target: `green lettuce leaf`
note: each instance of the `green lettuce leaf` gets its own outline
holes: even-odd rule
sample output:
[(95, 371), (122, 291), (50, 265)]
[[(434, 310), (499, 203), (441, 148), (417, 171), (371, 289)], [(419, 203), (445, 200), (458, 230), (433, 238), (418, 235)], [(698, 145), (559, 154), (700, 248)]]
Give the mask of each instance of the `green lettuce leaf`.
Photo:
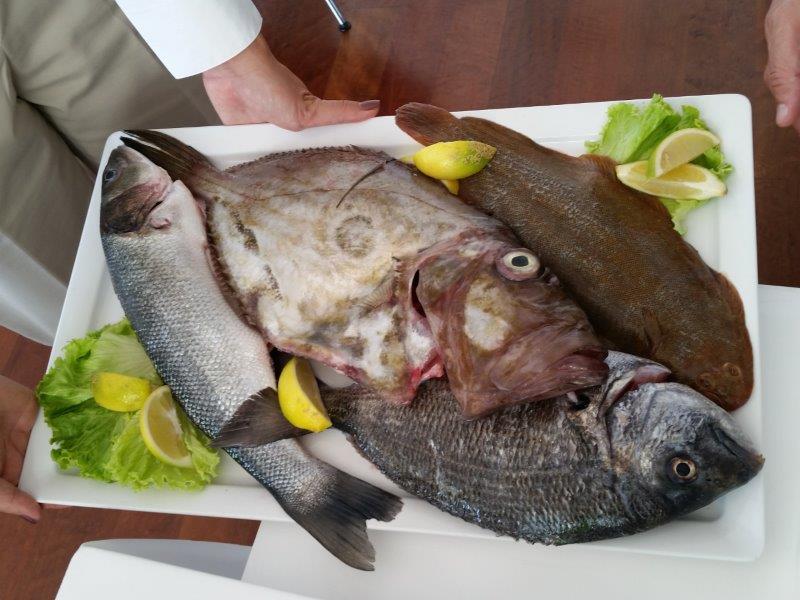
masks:
[(172, 466), (155, 459), (145, 445), (139, 429), (139, 418), (130, 419), (116, 437), (110, 452), (106, 468), (111, 480), (123, 482), (136, 490), (152, 487), (168, 487), (189, 490), (202, 489), (216, 474), (219, 458), (216, 452), (210, 448), (208, 438), (193, 427), (182, 412), (179, 413), (184, 432), (184, 441), (192, 456), (193, 470)]
[(676, 231), (684, 236), (687, 232), (685, 221), (686, 216), (693, 210), (708, 203), (711, 200), (679, 200), (664, 198), (658, 198), (669, 212), (672, 219), (673, 225)]
[[(589, 153), (605, 155), (620, 163), (626, 163), (647, 160), (660, 142), (674, 131), (687, 128), (709, 129), (697, 108), (689, 105), (684, 105), (678, 114), (660, 95), (655, 94), (647, 105), (641, 108), (629, 103), (617, 103), (608, 108), (608, 117), (598, 140), (589, 141), (585, 144)], [(705, 204), (710, 200), (699, 201), (695, 200), (681, 201), (664, 198), (659, 198), (672, 216), (673, 226), (683, 236), (686, 232), (685, 218), (693, 210)], [(731, 164), (727, 162), (720, 148), (715, 146), (691, 162), (708, 169), (725, 182), (733, 169)]]
[(675, 130), (681, 119), (660, 95), (654, 95), (651, 101), (642, 108), (629, 103), (616, 103), (609, 108), (607, 121), (597, 141), (590, 141), (586, 143), (587, 150), (591, 153), (607, 156), (619, 163), (626, 163), (646, 159), (658, 143)]
[(86, 370), (92, 373), (104, 371), (139, 377), (147, 379), (154, 388), (163, 385), (162, 381), (127, 320), (104, 329), (96, 341), (86, 362)]
[(185, 442), (192, 456), (193, 469), (176, 468), (160, 461), (147, 450), (139, 432), (139, 412), (124, 413), (107, 410), (93, 402), (91, 386), (93, 375), (100, 371), (116, 372), (148, 379), (153, 386), (163, 385), (127, 319), (90, 333), (86, 337), (69, 342), (37, 387), (37, 396), (46, 420), (52, 431), (51, 443), (53, 460), (63, 469), (74, 468), (83, 476), (109, 482), (118, 482), (138, 490), (150, 486), (186, 489), (200, 489), (215, 477), (219, 460), (217, 452), (210, 447), (208, 439), (191, 424), (186, 416), (179, 410)]

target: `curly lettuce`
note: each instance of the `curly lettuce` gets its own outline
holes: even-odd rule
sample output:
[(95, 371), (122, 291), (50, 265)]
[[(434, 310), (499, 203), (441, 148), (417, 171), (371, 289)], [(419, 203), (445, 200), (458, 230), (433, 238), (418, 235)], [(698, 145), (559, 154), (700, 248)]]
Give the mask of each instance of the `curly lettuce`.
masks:
[(52, 430), (51, 456), (61, 469), (75, 468), (83, 476), (107, 482), (117, 482), (137, 490), (149, 487), (165, 487), (190, 490), (201, 489), (216, 476), (219, 459), (218, 453), (210, 447), (209, 439), (195, 428), (180, 410), (184, 441), (191, 454), (194, 468), (179, 468), (161, 462), (148, 451), (139, 432), (139, 411), (128, 413), (109, 411), (94, 402), (91, 386), (93, 374), (102, 371), (115, 372), (148, 379), (153, 387), (163, 384), (127, 319), (90, 333), (86, 337), (69, 342), (37, 387), (36, 393), (46, 421)]
[[(695, 106), (684, 105), (677, 113), (660, 95), (655, 94), (648, 104), (641, 107), (625, 102), (615, 104), (609, 107), (606, 122), (597, 140), (587, 141), (585, 145), (589, 153), (605, 155), (622, 164), (648, 159), (660, 142), (672, 133), (680, 129), (691, 128), (709, 129)], [(686, 234), (685, 218), (693, 210), (707, 203), (710, 200), (676, 200), (660, 198), (672, 217), (674, 227), (682, 235)], [(719, 147), (713, 147), (691, 162), (713, 171), (724, 182), (732, 171), (732, 165), (728, 163)]]

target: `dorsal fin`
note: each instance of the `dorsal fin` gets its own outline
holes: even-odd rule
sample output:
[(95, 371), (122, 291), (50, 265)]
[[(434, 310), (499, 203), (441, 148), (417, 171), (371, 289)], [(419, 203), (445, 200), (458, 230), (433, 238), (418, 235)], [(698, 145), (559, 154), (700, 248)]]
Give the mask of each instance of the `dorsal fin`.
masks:
[(343, 146), (339, 147), (325, 146), (327, 147), (308, 148), (290, 151), (279, 152), (265, 155), (254, 160), (238, 164), (227, 168), (225, 172), (233, 175), (254, 176), (259, 174), (261, 170), (279, 160), (296, 157), (302, 157), (307, 158), (319, 155), (339, 154), (344, 158), (352, 159), (359, 158), (373, 158), (381, 161), (392, 160), (385, 152), (356, 146)]
[(532, 139), (518, 132), (501, 125), (488, 120), (476, 117), (464, 117), (461, 119), (464, 124), (471, 137), (479, 141), (483, 141), (487, 143), (502, 141), (502, 143), (510, 145), (519, 144), (524, 146), (539, 147)]
[(432, 105), (417, 103), (409, 103), (400, 107), (396, 112), (396, 123), (399, 128), (421, 144), (428, 145), (442, 141), (451, 141), (469, 138), (461, 121), (446, 110)]
[(614, 179), (617, 179), (615, 167), (617, 163), (612, 159), (606, 156), (595, 154), (583, 154), (579, 158), (595, 168), (600, 172)]

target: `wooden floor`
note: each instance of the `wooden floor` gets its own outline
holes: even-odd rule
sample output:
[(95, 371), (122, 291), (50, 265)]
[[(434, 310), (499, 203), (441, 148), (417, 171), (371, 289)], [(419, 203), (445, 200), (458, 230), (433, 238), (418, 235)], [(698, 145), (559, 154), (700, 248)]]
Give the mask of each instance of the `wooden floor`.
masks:
[[(260, 0), (267, 36), (276, 54), (318, 94), (332, 98), (381, 99), (383, 115), (410, 101), (432, 102), (452, 110), (533, 105), (647, 97), (656, 91), (668, 96), (735, 92), (746, 95), (753, 105), (754, 121), (760, 282), (779, 285), (800, 286), (800, 141), (794, 132), (778, 130), (773, 124), (774, 104), (761, 79), (766, 56), (762, 25), (769, 0), (402, 0), (339, 0), (354, 29), (344, 36), (336, 30), (322, 0)], [(45, 600), (54, 597), (70, 557), (82, 541), (118, 537), (186, 538), (250, 544), (257, 526), (251, 522), (81, 509), (47, 510), (41, 523), (34, 526), (15, 518), (0, 516), (0, 600)], [(0, 330), (0, 372), (31, 386), (41, 377), (49, 350)]]

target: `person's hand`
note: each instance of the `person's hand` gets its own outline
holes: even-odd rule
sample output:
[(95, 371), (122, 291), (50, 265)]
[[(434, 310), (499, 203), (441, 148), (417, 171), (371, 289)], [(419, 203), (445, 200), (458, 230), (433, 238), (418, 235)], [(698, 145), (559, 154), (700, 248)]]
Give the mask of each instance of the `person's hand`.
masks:
[(259, 35), (251, 45), (232, 59), (203, 73), (203, 81), (207, 94), (222, 121), (226, 125), (269, 122), (289, 130), (298, 131), (304, 128), (337, 123), (361, 121), (376, 116), (379, 106), (379, 100), (370, 100), (362, 103), (346, 100), (323, 100), (311, 94), (303, 83), (287, 68), (275, 59), (263, 37)]
[(31, 497), (17, 488), (30, 433), (37, 414), (37, 407), (33, 391), (0, 375), (0, 513), (8, 513), (18, 515), (32, 522), (38, 521), (41, 515), (41, 506)]
[(766, 18), (765, 27), (769, 58), (764, 75), (765, 80), (777, 102), (776, 123), (781, 127), (793, 126), (800, 134), (800, 0), (773, 0)]

